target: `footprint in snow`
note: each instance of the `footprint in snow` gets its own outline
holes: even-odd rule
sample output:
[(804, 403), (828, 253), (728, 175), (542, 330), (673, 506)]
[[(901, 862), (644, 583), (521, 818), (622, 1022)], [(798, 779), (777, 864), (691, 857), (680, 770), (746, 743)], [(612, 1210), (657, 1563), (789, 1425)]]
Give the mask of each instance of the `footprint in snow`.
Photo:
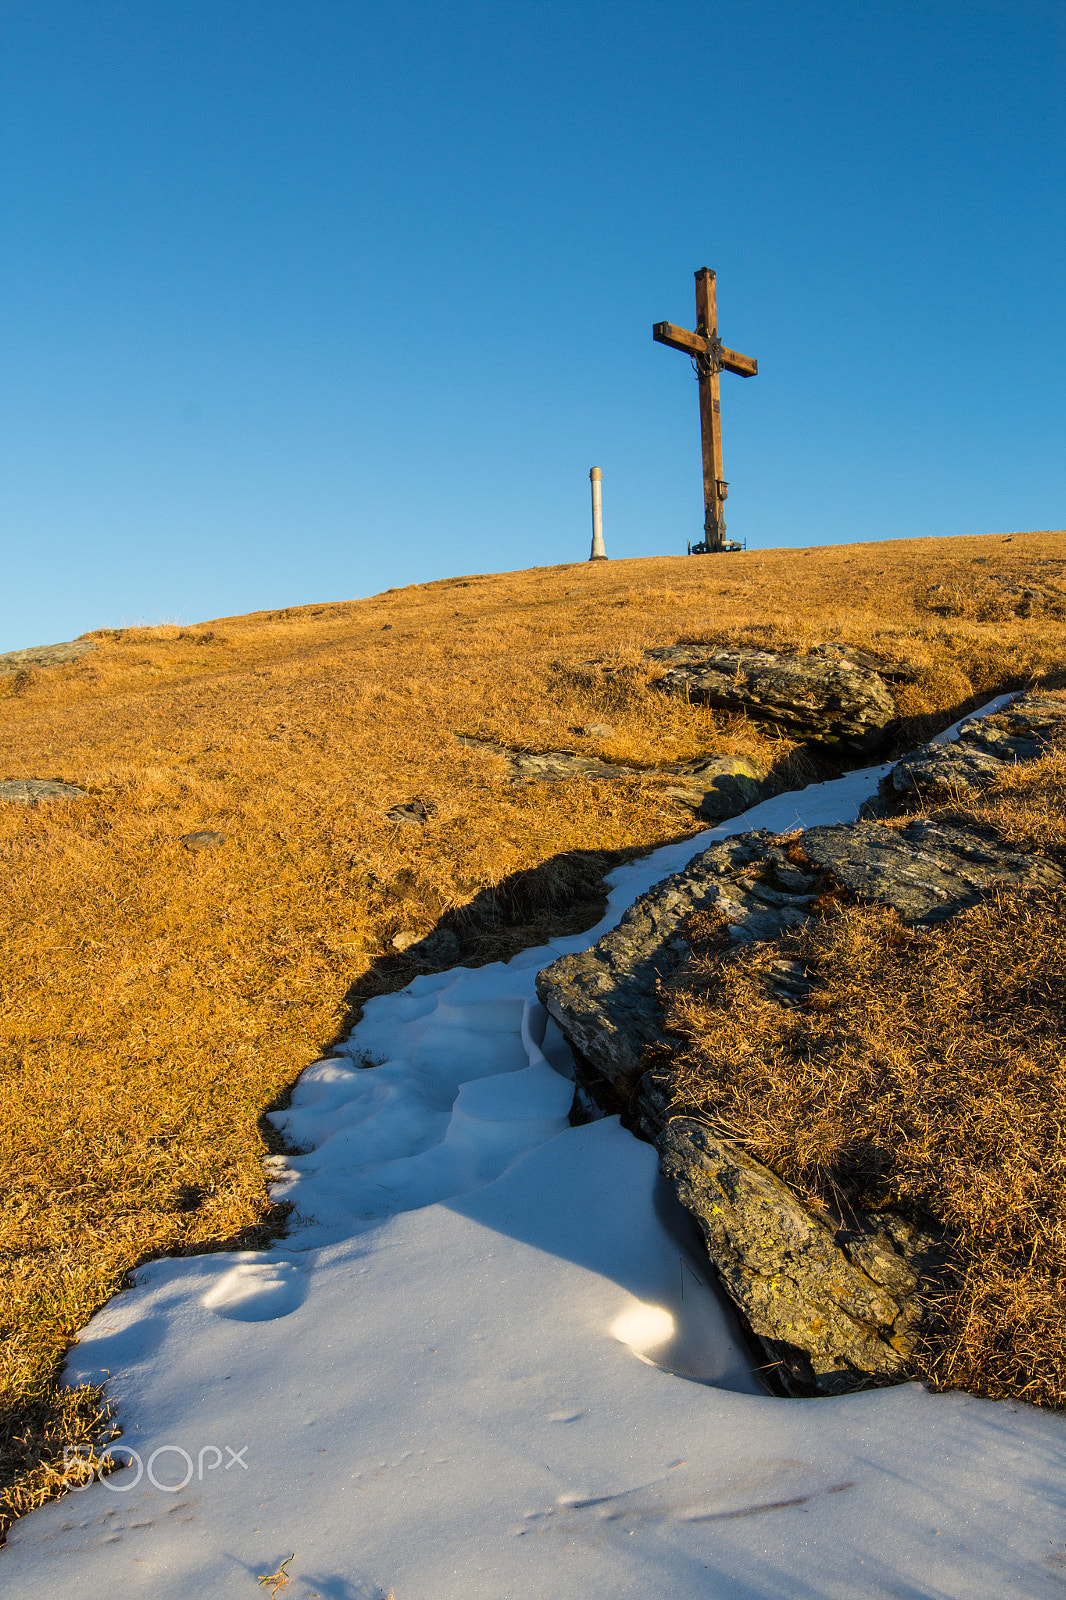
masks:
[(284, 1260), (263, 1260), (262, 1256), (249, 1251), (248, 1259), (239, 1261), (203, 1298), (203, 1304), (223, 1318), (247, 1322), (271, 1320), (290, 1314), (302, 1303), (306, 1292), (306, 1276), (294, 1263)]

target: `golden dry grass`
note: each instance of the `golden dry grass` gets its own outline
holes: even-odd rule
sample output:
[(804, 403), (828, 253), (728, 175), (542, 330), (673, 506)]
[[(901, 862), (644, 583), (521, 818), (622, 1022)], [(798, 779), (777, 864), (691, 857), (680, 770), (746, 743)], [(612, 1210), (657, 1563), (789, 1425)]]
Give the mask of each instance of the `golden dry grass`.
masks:
[[(791, 1183), (810, 1202), (840, 1217), (849, 1208), (892, 1209), (946, 1233), (954, 1265), (945, 1283), (928, 1287), (932, 1313), (914, 1369), (941, 1385), (1056, 1406), (1066, 1405), (1066, 1214), (1066, 891), (1001, 894), (928, 931), (905, 927), (891, 909), (849, 906), (827, 895), (822, 916), (779, 941), (723, 960), (713, 926), (703, 929), (705, 946), (669, 998), (668, 1025), (683, 1041), (671, 1064), (678, 1104), (707, 1119)], [(1033, 764), (1007, 770), (980, 802), (937, 807), (944, 820), (991, 828), (1017, 846), (1038, 847), (1066, 866), (1066, 749)], [(816, 983), (803, 1010), (791, 1012), (774, 1002), (764, 980), (771, 962), (783, 955), (801, 961)]]
[[(29, 808), (0, 806), (4, 953), (0, 1058), (4, 1354), (0, 1382), (7, 1515), (54, 1493), (61, 1446), (98, 1426), (95, 1396), (57, 1390), (57, 1365), (72, 1336), (139, 1260), (154, 1254), (253, 1243), (279, 1224), (263, 1194), (261, 1114), (350, 1022), (362, 997), (405, 982), (412, 969), (389, 950), (398, 929), (428, 930), (445, 916), (461, 936), (465, 960), (491, 959), (598, 916), (602, 870), (624, 854), (694, 829), (691, 815), (664, 796), (664, 776), (512, 786), (500, 757), (461, 745), (455, 731), (526, 749), (568, 748), (648, 768), (713, 750), (752, 754), (788, 781), (809, 770), (784, 741), (656, 693), (643, 650), (689, 637), (775, 646), (838, 639), (913, 665), (918, 677), (900, 691), (901, 743), (911, 743), (991, 693), (1066, 666), (1066, 535), (1040, 534), (592, 564), (446, 581), (354, 601), (177, 627), (104, 632), (79, 662), (0, 678), (1, 777), (52, 777), (89, 787), (88, 799)], [(396, 828), (384, 812), (417, 796), (436, 809), (425, 828)], [(201, 828), (225, 833), (222, 849), (190, 854), (180, 837)], [(616, 731), (606, 743), (583, 739), (574, 728), (606, 720)], [(609, 682), (586, 666), (590, 659), (623, 669)]]

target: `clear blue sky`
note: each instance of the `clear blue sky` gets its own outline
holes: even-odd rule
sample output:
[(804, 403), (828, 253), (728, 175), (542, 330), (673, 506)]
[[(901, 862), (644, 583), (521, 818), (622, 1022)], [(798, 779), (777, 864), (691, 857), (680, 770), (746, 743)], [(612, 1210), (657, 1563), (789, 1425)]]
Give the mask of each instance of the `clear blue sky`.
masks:
[(0, 649), (66, 638), (99, 625), (180, 620), (356, 595), (433, 577), (584, 559), (589, 546), (589, 466), (602, 467), (607, 551), (615, 557), (683, 551), (702, 523), (696, 384), (684, 356), (652, 343), (654, 320), (692, 324), (694, 269), (717, 269), (722, 338), (760, 361), (757, 379), (722, 378), (729, 533), (758, 547), (1066, 525), (1066, 9), (1060, 0), (757, 0), (490, 4), (453, 0), (4, 0), (0, 30)]

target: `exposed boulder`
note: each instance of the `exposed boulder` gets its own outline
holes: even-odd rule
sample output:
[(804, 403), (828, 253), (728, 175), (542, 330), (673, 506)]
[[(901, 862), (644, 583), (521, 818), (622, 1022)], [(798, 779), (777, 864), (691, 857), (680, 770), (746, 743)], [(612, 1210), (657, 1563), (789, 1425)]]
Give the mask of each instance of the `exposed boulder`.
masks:
[(785, 654), (696, 644), (665, 647), (649, 651), (649, 656), (669, 668), (655, 685), (659, 690), (779, 727), (795, 740), (815, 743), (842, 754), (869, 753), (880, 746), (895, 715), (895, 703), (880, 673), (842, 653)]
[(742, 813), (760, 800), (765, 792), (761, 774), (751, 762), (741, 757), (712, 755), (687, 763), (674, 770), (671, 775), (685, 779), (701, 797), (697, 807), (700, 815), (707, 820), (717, 822)]
[(935, 1244), (895, 1216), (863, 1219), (850, 1229), (811, 1214), (786, 1184), (735, 1144), (692, 1118), (679, 1117), (669, 1122), (656, 1141), (662, 1169), (698, 1225), (722, 1283), (789, 1393), (835, 1394), (905, 1378), (920, 1313), (915, 1290), (939, 1257)]
[(967, 794), (985, 788), (1003, 765), (1000, 759), (974, 747), (930, 743), (909, 754), (893, 767), (889, 781), (894, 795), (933, 794)]
[(53, 780), (33, 779), (18, 779), (0, 782), (0, 801), (28, 805), (62, 799), (71, 800), (83, 797), (86, 791), (76, 786)]

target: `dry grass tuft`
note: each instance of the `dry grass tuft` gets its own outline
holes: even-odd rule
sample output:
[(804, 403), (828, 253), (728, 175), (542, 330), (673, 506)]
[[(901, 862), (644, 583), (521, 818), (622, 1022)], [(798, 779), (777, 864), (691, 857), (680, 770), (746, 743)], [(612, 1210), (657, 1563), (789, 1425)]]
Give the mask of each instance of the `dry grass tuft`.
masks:
[[(723, 959), (714, 927), (703, 929), (704, 947), (669, 999), (668, 1024), (683, 1042), (671, 1065), (681, 1103), (703, 1115), (830, 1214), (889, 1208), (944, 1229), (954, 1245), (955, 1274), (937, 1293), (920, 1369), (937, 1382), (991, 1397), (1010, 1396), (1053, 1406), (1066, 1405), (1066, 1342), (1061, 1314), (1066, 1295), (1066, 1144), (1066, 892), (1001, 895), (927, 932), (904, 926), (893, 911), (824, 902), (824, 916), (776, 943)], [(1066, 754), (1057, 751), (1038, 763), (1006, 772), (992, 795), (969, 810), (942, 808), (947, 819), (994, 825), (1013, 842), (1066, 851)], [(816, 984), (803, 1011), (789, 1011), (772, 1000), (763, 975), (781, 954), (802, 962)]]
[[(692, 815), (662, 794), (670, 780), (652, 769), (714, 750), (751, 756), (789, 784), (825, 774), (806, 751), (657, 692), (644, 650), (686, 637), (775, 646), (839, 640), (907, 664), (914, 678), (899, 690), (900, 747), (911, 745), (992, 693), (1066, 670), (1066, 627), (1051, 601), (991, 617), (929, 608), (936, 582), (967, 590), (967, 575), (1049, 595), (1066, 573), (1066, 535), (968, 539), (589, 564), (443, 581), (358, 600), (180, 626), (99, 631), (95, 650), (72, 663), (0, 677), (1, 777), (56, 777), (90, 790), (75, 804), (0, 808), (0, 918), (5, 954), (0, 1012), (0, 1254), (5, 1268), (0, 1404), (8, 1423), (2, 1519), (55, 1492), (63, 1447), (93, 1428), (92, 1395), (75, 1402), (58, 1385), (59, 1362), (75, 1333), (146, 1255), (256, 1243), (283, 1223), (266, 1202), (260, 1161), (271, 1137), (259, 1117), (351, 1021), (363, 997), (406, 983), (414, 969), (389, 946), (395, 932), (451, 925), (468, 960), (498, 959), (555, 931), (592, 925), (602, 909), (602, 871), (625, 855), (695, 830)], [(500, 757), (461, 745), (457, 731), (526, 750), (571, 749), (642, 769), (640, 778), (512, 786)], [(434, 811), (424, 827), (395, 827), (385, 812), (418, 796)], [(223, 847), (190, 854), (181, 837), (202, 829), (224, 833)], [(612, 739), (593, 742), (574, 730), (606, 721)]]

